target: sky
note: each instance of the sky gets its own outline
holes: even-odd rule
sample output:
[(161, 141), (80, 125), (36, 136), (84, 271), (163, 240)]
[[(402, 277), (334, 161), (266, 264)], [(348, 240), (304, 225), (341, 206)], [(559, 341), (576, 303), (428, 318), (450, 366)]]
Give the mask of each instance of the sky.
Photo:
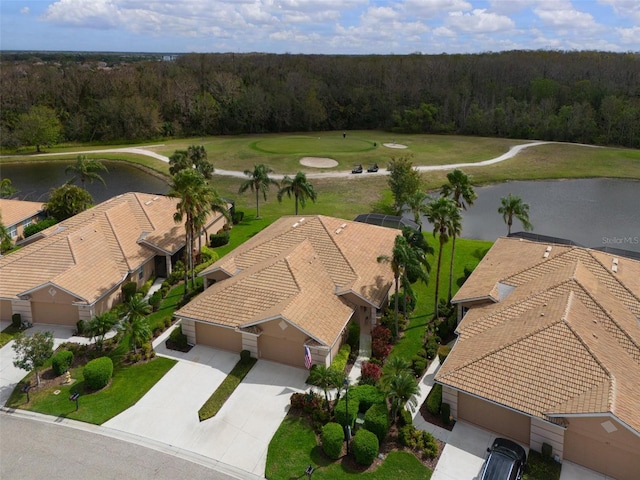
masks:
[(179, 53), (196, 52), (257, 52), (302, 54), (406, 54), (475, 53), (514, 50), (595, 50), (621, 52), (640, 52), (640, 0), (169, 0), (0, 0), (0, 50), (151, 52)]

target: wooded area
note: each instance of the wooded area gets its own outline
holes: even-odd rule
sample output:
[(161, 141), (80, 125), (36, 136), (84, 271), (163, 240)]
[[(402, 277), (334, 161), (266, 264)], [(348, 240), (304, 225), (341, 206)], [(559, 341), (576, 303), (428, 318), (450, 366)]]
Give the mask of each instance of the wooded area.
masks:
[(186, 54), (167, 61), (128, 57), (125, 62), (115, 53), (100, 62), (88, 56), (79, 62), (74, 54), (59, 54), (54, 59), (29, 59), (16, 55), (2, 55), (0, 111), (0, 140), (5, 147), (17, 147), (25, 143), (22, 123), (32, 106), (47, 106), (54, 110), (61, 124), (61, 140), (88, 142), (140, 141), (159, 137), (330, 130), (381, 129), (400, 132), (439, 133), (551, 140), (640, 147), (640, 54), (629, 53), (532, 51), (460, 55), (350, 56), (250, 54)]

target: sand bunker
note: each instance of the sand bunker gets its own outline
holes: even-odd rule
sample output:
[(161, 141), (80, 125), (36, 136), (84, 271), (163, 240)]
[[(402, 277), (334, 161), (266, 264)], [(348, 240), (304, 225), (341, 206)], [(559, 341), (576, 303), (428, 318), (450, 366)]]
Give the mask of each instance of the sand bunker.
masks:
[(394, 143), (383, 143), (384, 146), (389, 148), (404, 149), (408, 148), (406, 145)]
[(330, 168), (338, 166), (338, 162), (330, 158), (320, 157), (304, 157), (300, 160), (300, 164), (308, 167), (317, 168)]

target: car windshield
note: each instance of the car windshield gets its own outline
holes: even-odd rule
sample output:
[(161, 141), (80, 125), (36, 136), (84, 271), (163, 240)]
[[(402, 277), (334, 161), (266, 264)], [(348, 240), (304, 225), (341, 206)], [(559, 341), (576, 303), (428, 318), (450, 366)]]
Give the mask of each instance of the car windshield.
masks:
[(514, 458), (504, 452), (499, 450), (495, 450), (490, 455), (487, 461), (482, 479), (485, 480), (505, 480), (514, 478), (513, 475), (515, 473), (513, 468), (514, 464)]

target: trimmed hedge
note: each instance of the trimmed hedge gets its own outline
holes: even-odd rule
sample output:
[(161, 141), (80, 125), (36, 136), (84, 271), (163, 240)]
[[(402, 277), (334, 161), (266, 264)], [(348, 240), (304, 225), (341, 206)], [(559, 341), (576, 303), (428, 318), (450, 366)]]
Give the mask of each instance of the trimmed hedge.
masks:
[(435, 336), (430, 336), (427, 340), (425, 344), (426, 358), (430, 360), (434, 358), (437, 353), (439, 346), (439, 339)]
[(366, 413), (374, 404), (383, 403), (385, 402), (385, 395), (376, 387), (372, 385), (362, 384), (350, 389), (349, 394), (350, 399), (357, 399), (359, 402), (359, 413)]
[(129, 281), (124, 283), (121, 288), (122, 293), (124, 302), (126, 302), (130, 300), (137, 292), (137, 283), (133, 281)]
[(52, 217), (40, 221), (36, 223), (26, 226), (23, 230), (23, 235), (25, 239), (49, 227), (58, 223), (58, 220)]
[(364, 428), (375, 434), (378, 439), (379, 443), (382, 443), (386, 437), (389, 430), (389, 413), (386, 404), (377, 403), (371, 406), (366, 412), (364, 418)]
[(431, 414), (436, 415), (440, 413), (442, 402), (442, 385), (436, 383), (431, 390), (427, 398), (427, 409)]
[(113, 374), (113, 363), (110, 357), (101, 357), (90, 361), (86, 364), (83, 370), (84, 381), (87, 389), (92, 390), (99, 390), (105, 387), (109, 382)]
[(56, 353), (52, 358), (52, 369), (56, 376), (59, 376), (66, 372), (71, 366), (73, 363), (74, 356), (72, 352), (68, 350), (63, 350)]
[(349, 394), (348, 413), (348, 418), (347, 415), (347, 403), (345, 397), (343, 397), (339, 400), (334, 409), (335, 421), (344, 426), (349, 425), (353, 430), (354, 423), (359, 410), (359, 401), (357, 398), (353, 398)]
[(345, 369), (348, 362), (349, 357), (351, 350), (350, 345), (344, 344), (340, 348), (338, 353), (334, 359), (330, 367), (333, 370), (340, 372), (344, 372)]
[(446, 359), (452, 348), (447, 345), (444, 345), (439, 347), (437, 352), (439, 359), (439, 360), (442, 365)]
[(325, 454), (330, 458), (335, 460), (339, 458), (341, 453), (344, 442), (344, 431), (342, 426), (338, 423), (330, 422), (325, 425), (322, 429), (321, 435), (322, 447)]
[(373, 433), (365, 429), (359, 429), (353, 439), (352, 448), (356, 462), (362, 465), (371, 465), (377, 456), (379, 451), (379, 442), (377, 436)]
[(446, 403), (442, 403), (441, 406), (441, 418), (445, 425), (449, 425), (450, 421), (451, 412), (450, 408), (450, 404)]
[(221, 231), (220, 233), (210, 234), (210, 246), (213, 248), (222, 246), (228, 244), (230, 239), (230, 235), (228, 231)]

